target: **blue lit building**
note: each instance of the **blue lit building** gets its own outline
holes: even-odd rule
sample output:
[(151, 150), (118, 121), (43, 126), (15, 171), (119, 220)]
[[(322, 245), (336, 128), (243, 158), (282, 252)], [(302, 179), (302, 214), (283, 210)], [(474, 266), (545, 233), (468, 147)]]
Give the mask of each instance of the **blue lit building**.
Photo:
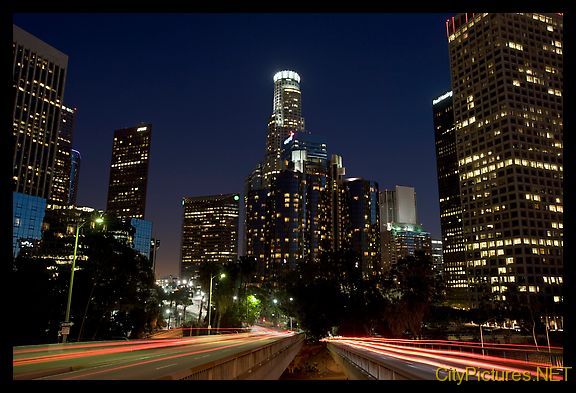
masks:
[(46, 205), (46, 199), (37, 196), (33, 196), (15, 192), (13, 192), (13, 256), (16, 257), (20, 250), (21, 245), (36, 240), (40, 240), (42, 236), (42, 225), (45, 213)]
[(69, 205), (76, 205), (77, 196), (78, 190), (79, 176), (81, 160), (81, 156), (79, 151), (72, 149), (71, 152), (71, 160), (69, 181), (70, 181), (69, 187), (68, 202)]
[(150, 257), (150, 253), (152, 236), (152, 221), (147, 220), (132, 218), (130, 222), (134, 230), (134, 234), (132, 238), (132, 248), (134, 249), (144, 256), (148, 258)]

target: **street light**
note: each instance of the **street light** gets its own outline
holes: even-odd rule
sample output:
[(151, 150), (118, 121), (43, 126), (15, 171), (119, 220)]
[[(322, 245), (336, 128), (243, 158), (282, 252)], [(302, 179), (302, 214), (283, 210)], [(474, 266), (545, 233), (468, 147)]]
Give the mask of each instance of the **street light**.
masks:
[(497, 319), (495, 318), (497, 317), (493, 317), (489, 319), (482, 323), (480, 323), (480, 335), (481, 341), (482, 353), (483, 357), (485, 355), (484, 346), (483, 334), (482, 329), (482, 325), (489, 322), (489, 321)]
[[(211, 304), (212, 296), (213, 278), (217, 276), (215, 275), (214, 275), (210, 277), (210, 290), (209, 297), (208, 316), (208, 335), (210, 335), (211, 331), (211, 310), (212, 302)], [(224, 278), (227, 276), (223, 273), (221, 274), (220, 275), (220, 279)]]
[[(87, 223), (91, 220), (87, 220), (77, 225), (75, 239), (75, 244), (74, 248), (73, 261), (71, 271), (71, 275), (69, 287), (67, 305), (64, 324), (62, 322), (62, 342), (66, 343), (70, 328), (71, 325), (69, 321), (70, 313), (70, 309), (72, 297), (73, 284), (74, 278), (75, 268), (77, 256), (77, 251), (80, 229)], [(102, 224), (105, 220), (101, 217), (98, 217), (93, 221), (98, 224)]]

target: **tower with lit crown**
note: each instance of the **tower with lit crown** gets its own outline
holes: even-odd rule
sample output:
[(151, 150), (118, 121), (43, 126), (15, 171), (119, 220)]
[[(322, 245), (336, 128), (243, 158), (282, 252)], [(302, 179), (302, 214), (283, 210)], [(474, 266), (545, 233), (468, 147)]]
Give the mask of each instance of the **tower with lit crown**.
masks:
[(282, 163), (281, 152), (282, 144), (291, 134), (304, 130), (304, 119), (301, 115), (302, 111), (301, 100), (300, 81), (300, 77), (295, 71), (284, 71), (276, 72), (273, 78), (274, 84), (273, 112), (268, 123), (268, 128), (265, 157), (264, 161), (263, 180), (265, 186), (270, 186), (272, 180), (280, 171), (282, 167)]

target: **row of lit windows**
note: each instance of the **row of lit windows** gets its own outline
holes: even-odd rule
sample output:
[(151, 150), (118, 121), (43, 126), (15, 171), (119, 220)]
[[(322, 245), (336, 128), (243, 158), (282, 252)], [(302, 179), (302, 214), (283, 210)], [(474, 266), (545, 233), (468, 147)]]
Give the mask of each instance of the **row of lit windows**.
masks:
[[(473, 250), (490, 248), (513, 245), (524, 244), (555, 246), (563, 246), (563, 241), (553, 240), (549, 239), (527, 238), (515, 238), (511, 239), (507, 239), (495, 241), (485, 242), (477, 242), (466, 245), (468, 250)], [(497, 255), (504, 255), (504, 249), (496, 249)]]

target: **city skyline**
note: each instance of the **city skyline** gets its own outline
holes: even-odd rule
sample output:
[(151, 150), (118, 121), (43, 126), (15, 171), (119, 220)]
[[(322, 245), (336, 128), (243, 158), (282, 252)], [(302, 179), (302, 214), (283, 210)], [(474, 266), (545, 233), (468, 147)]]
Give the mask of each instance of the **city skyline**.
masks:
[[(65, 102), (79, 109), (73, 148), (83, 151), (82, 178), (78, 196), (78, 205), (104, 208), (113, 130), (142, 122), (152, 123), (157, 131), (152, 149), (148, 188), (147, 216), (154, 224), (154, 236), (162, 241), (156, 265), (157, 276), (178, 275), (182, 197), (224, 193), (243, 193), (245, 177), (262, 157), (270, 108), (272, 77), (276, 71), (290, 69), (299, 73), (304, 94), (302, 115), (310, 132), (326, 137), (330, 153), (343, 155), (349, 177), (361, 176), (378, 182), (382, 188), (404, 185), (414, 187), (423, 205), (418, 218), (434, 238), (440, 238), (440, 226), (431, 101), (451, 88), (444, 21), (449, 14), (294, 15), (300, 22), (296, 48), (289, 54), (267, 48), (271, 38), (263, 37), (256, 32), (276, 28), (273, 22), (288, 19), (289, 15), (84, 15), (76, 20), (72, 15), (15, 15), (14, 23), (70, 56)], [(168, 64), (161, 70), (158, 58), (141, 56), (142, 47), (159, 44), (171, 34), (173, 42), (168, 47), (181, 46), (192, 52), (189, 62), (178, 62), (168, 48), (155, 48)], [(157, 28), (146, 41), (146, 34), (129, 28), (152, 20), (163, 26), (176, 20), (196, 21), (183, 27)], [(400, 28), (405, 17), (416, 27), (410, 36), (404, 35), (400, 43), (393, 31)], [(104, 21), (111, 27), (105, 36), (86, 34), (92, 24)], [(85, 26), (73, 38), (64, 33), (68, 29), (48, 26), (65, 26), (64, 21)], [(106, 85), (120, 83), (121, 94), (103, 99)], [(229, 33), (248, 21), (254, 27), (232, 38)], [(108, 39), (121, 33), (130, 44), (129, 48)], [(419, 57), (427, 57), (429, 72), (420, 70)], [(116, 59), (117, 72), (99, 56)], [(89, 72), (93, 67), (105, 67), (101, 77)], [(166, 94), (177, 91), (183, 96), (166, 101)], [(193, 60), (196, 53), (207, 55), (206, 61)], [(320, 54), (313, 52), (318, 43), (324, 43)], [(144, 34), (140, 44), (132, 34)], [(436, 33), (424, 36), (418, 32), (431, 30)], [(95, 47), (89, 56), (84, 47)], [(203, 32), (204, 41), (193, 32)], [(194, 36), (194, 45), (184, 42)], [(227, 27), (223, 33), (217, 26)], [(218, 146), (204, 150), (202, 146)]]

